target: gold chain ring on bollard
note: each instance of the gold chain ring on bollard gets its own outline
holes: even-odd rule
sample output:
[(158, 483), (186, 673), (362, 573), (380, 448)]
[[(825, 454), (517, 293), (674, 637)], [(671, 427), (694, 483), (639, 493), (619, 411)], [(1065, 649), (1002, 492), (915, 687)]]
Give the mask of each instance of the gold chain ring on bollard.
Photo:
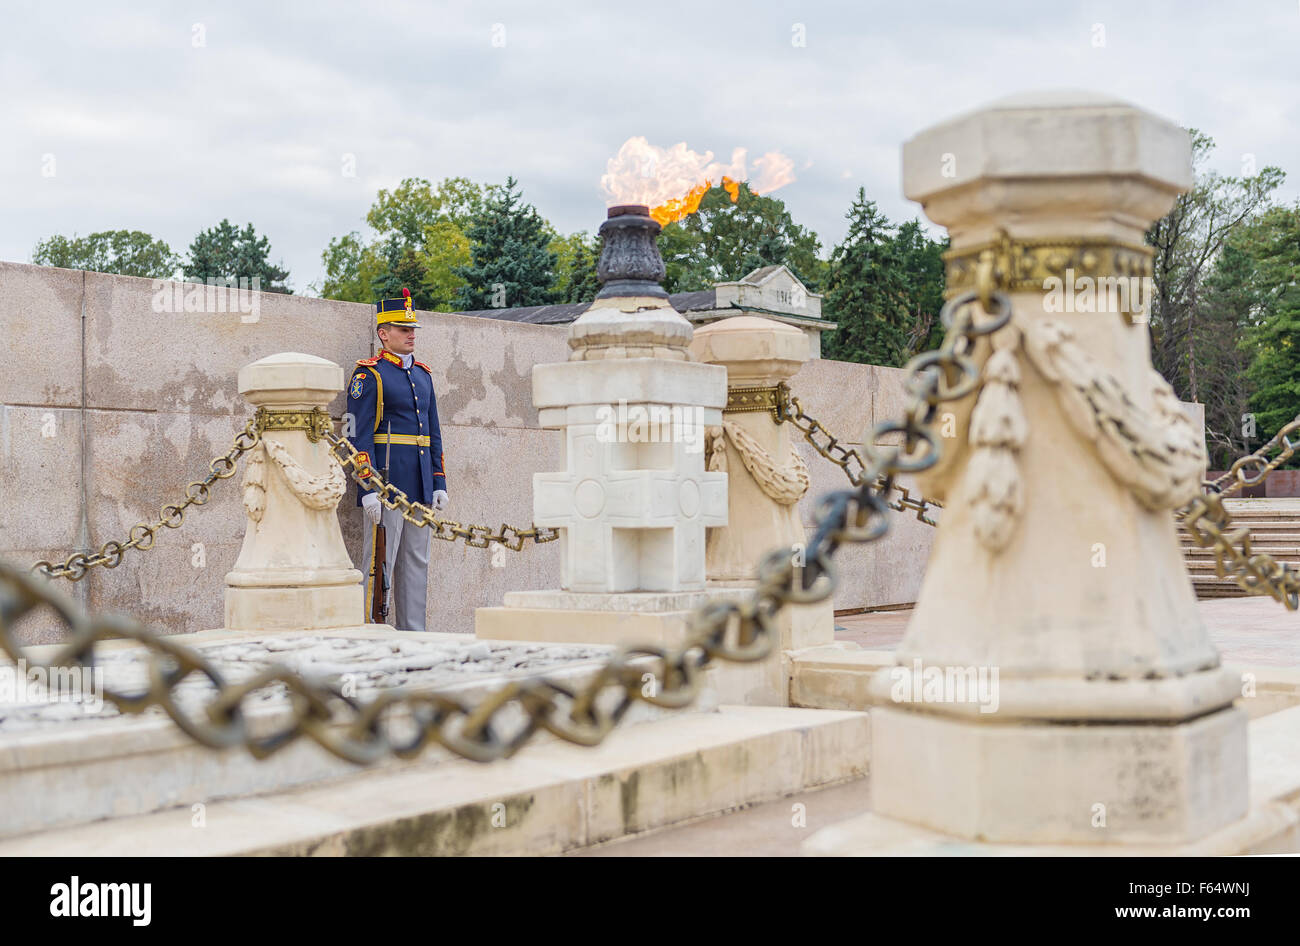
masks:
[[(788, 384), (782, 380), (778, 386), (776, 409), (780, 420), (789, 423), (801, 432), (805, 439), (821, 456), (840, 467), (854, 486), (860, 486), (866, 469), (866, 463), (856, 449), (845, 446), (820, 423), (803, 409), (799, 399), (791, 394)], [(934, 527), (936, 522), (924, 514), (931, 508), (943, 508), (940, 502), (925, 498), (915, 499), (911, 497), (909, 489), (899, 484), (893, 484), (893, 490), (901, 495), (899, 499), (887, 501), (888, 506), (896, 511), (915, 510), (917, 520)], [(826, 443), (818, 443), (817, 434), (825, 435)], [(857, 463), (858, 473), (851, 469), (853, 463)]]
[[(867, 465), (857, 488), (823, 495), (817, 505), (814, 534), (804, 551), (804, 566), (795, 568), (795, 548), (772, 549), (757, 562), (757, 588), (744, 601), (714, 601), (690, 613), (684, 646), (673, 649), (651, 646), (623, 646), (579, 689), (541, 677), (510, 682), (474, 706), (436, 691), (390, 690), (365, 703), (345, 694), (338, 684), (313, 682), (284, 666), (272, 665), (249, 680), (232, 685), (204, 655), (119, 616), (87, 617), (61, 595), (19, 570), (0, 563), (0, 646), (13, 660), (24, 659), (32, 666), (92, 666), (99, 641), (124, 637), (143, 645), (150, 671), (149, 688), (130, 695), (105, 688), (104, 698), (128, 714), (158, 706), (191, 738), (208, 747), (242, 746), (261, 759), (305, 736), (342, 759), (365, 765), (391, 755), (409, 759), (432, 741), (467, 759), (486, 762), (514, 755), (538, 730), (586, 747), (600, 743), (638, 699), (667, 709), (687, 706), (697, 697), (701, 672), (714, 661), (753, 662), (769, 656), (777, 638), (776, 617), (785, 606), (827, 600), (838, 584), (833, 558), (841, 542), (862, 543), (878, 540), (889, 530), (887, 495), (897, 474), (923, 471), (938, 461), (942, 447), (933, 427), (938, 404), (967, 396), (979, 382), (979, 373), (969, 353), (976, 338), (1005, 326), (1011, 315), (1010, 300), (1001, 292), (994, 297), (995, 315), (976, 324), (970, 311), (971, 293), (944, 306), (944, 325), (952, 324), (941, 349), (909, 362), (908, 387), (912, 399), (904, 419), (876, 425), (865, 448)], [(69, 627), (69, 635), (47, 664), (33, 660), (14, 640), (13, 623), (41, 603), (52, 608)], [(256, 738), (250, 733), (242, 708), (251, 694), (268, 687), (283, 687), (291, 697), (291, 717), (278, 731)], [(216, 690), (203, 711), (186, 715), (178, 707), (172, 690), (192, 673), (206, 678)], [(406, 712), (415, 727), (414, 735), (398, 740), (388, 732), (387, 713)], [(513, 706), (525, 720), (507, 733), (501, 726), (502, 713)], [(399, 494), (389, 499), (406, 514), (416, 507)], [(901, 445), (879, 446), (878, 438), (901, 433)], [(354, 474), (356, 453), (344, 451)], [(347, 441), (326, 435), (337, 450)]]
[(158, 520), (152, 524), (141, 522), (131, 528), (126, 542), (112, 541), (105, 543), (97, 553), (73, 553), (63, 562), (57, 565), (45, 560), (34, 563), (30, 570), (49, 578), (65, 578), (71, 581), (79, 581), (94, 565), (111, 569), (120, 564), (126, 551), (132, 549), (147, 550), (153, 547), (156, 535), (163, 528), (176, 529), (182, 525), (186, 509), (191, 505), (200, 506), (208, 501), (211, 486), (219, 480), (227, 479), (235, 474), (237, 461), (260, 442), (258, 419), (254, 416), (235, 437), (232, 448), (224, 455), (214, 458), (209, 465), (209, 474), (202, 480), (192, 482), (186, 487), (185, 498), (179, 503), (162, 506)]
[(401, 509), (404, 520), (417, 526), (432, 528), (434, 538), (453, 542), (463, 538), (469, 547), (488, 548), (495, 542), (512, 551), (522, 551), (524, 539), (532, 539), (536, 545), (559, 539), (559, 530), (534, 526), (522, 530), (504, 523), (495, 533), (486, 525), (464, 525), (458, 522), (438, 518), (435, 511), (422, 503), (409, 500), (404, 492), (388, 483), (370, 466), (357, 463), (358, 452), (349, 441), (326, 428), (322, 435), (329, 441), (332, 456), (358, 485), (375, 491), (388, 509)]

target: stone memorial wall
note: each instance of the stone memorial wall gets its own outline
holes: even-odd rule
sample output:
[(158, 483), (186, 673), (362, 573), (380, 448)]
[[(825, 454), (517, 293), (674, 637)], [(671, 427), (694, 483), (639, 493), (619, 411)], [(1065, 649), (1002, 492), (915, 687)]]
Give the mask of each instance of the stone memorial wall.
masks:
[[(239, 368), (276, 351), (300, 351), (348, 366), (373, 350), (371, 306), (272, 293), (252, 293), (227, 305), (193, 286), (161, 293), (146, 279), (0, 262), (0, 326), (13, 354), (0, 375), (0, 557), (26, 565), (41, 559), (61, 561), (74, 550), (98, 549), (109, 540), (124, 540), (135, 523), (157, 520), (162, 505), (182, 500), (186, 484), (207, 475), (209, 460), (228, 451), (248, 412), (235, 384)], [(532, 365), (567, 359), (566, 326), (543, 326), (424, 312), (416, 356), (433, 368), (451, 499), (447, 517), (466, 523), (527, 525), (532, 515), (532, 473), (563, 468), (561, 432), (539, 428), (532, 400)], [(224, 578), (237, 558), (246, 520), (238, 493), (242, 469), (214, 486), (209, 503), (189, 509), (179, 530), (163, 530), (152, 551), (129, 551), (116, 569), (98, 568), (65, 588), (90, 610), (121, 610), (169, 632), (221, 627)], [(505, 592), (557, 586), (559, 545), (526, 546), (524, 552), (491, 551), (435, 541), (431, 556), (429, 629), (472, 633), (474, 608), (500, 603)], [(851, 442), (902, 405), (902, 370), (813, 359), (793, 378), (792, 387), (808, 411)], [(933, 530), (900, 514), (889, 537), (870, 547), (849, 546), (840, 553), (845, 580), (834, 597), (837, 610), (887, 606), (914, 601)], [(841, 472), (800, 442), (813, 484), (798, 508), (807, 527), (818, 495), (847, 485)], [(360, 529), (351, 488), (340, 507), (349, 554), (360, 561)], [(26, 641), (57, 640), (57, 624), (52, 620), (26, 622)], [(336, 417), (345, 409), (342, 395), (329, 408)]]

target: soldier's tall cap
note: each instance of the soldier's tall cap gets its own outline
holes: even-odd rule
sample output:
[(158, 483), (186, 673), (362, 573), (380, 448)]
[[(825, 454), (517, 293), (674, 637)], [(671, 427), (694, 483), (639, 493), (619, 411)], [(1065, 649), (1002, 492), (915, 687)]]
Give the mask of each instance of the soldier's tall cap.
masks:
[(386, 325), (393, 325), (419, 327), (419, 324), (413, 313), (410, 289), (402, 288), (402, 298), (386, 299), (376, 302), (376, 328)]

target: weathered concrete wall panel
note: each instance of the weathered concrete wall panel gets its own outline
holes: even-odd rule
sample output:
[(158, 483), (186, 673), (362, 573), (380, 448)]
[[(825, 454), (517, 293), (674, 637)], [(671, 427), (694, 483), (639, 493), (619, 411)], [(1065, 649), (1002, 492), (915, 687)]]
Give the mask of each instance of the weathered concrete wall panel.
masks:
[[(248, 413), (235, 382), (240, 367), (276, 351), (301, 351), (348, 366), (373, 352), (371, 306), (259, 293), (257, 322), (238, 312), (155, 312), (150, 280), (0, 262), (0, 327), (12, 350), (27, 349), (36, 338), (50, 341), (37, 372), (9, 361), (0, 375), (0, 557), (26, 565), (43, 556), (62, 560), (77, 544), (83, 518), (81, 423), (85, 422), (85, 515), (91, 549), (125, 536), (135, 522), (156, 520), (161, 505), (181, 499), (186, 484), (206, 474), (210, 458), (226, 451)], [(560, 433), (539, 429), (531, 398), (531, 367), (568, 359), (567, 328), (423, 312), (417, 356), (432, 367), (443, 432), (451, 505), (445, 515), (463, 523), (528, 525), (532, 516), (531, 475), (562, 468)], [(208, 505), (190, 510), (181, 529), (160, 534), (155, 551), (129, 554), (113, 571), (100, 569), (68, 590), (97, 609), (120, 609), (175, 633), (221, 625), (223, 580), (238, 554), (245, 522), (238, 488), (241, 472), (217, 485)], [(471, 633), (475, 607), (499, 604), (505, 591), (557, 587), (559, 562), (557, 546), (526, 546), (522, 554), (434, 541), (431, 556), (429, 628)], [(903, 410), (902, 370), (813, 359), (791, 381), (806, 409), (850, 445), (858, 446), (874, 424)], [(901, 513), (886, 538), (869, 546), (844, 546), (838, 554), (844, 580), (835, 598), (836, 609), (888, 606), (914, 601), (934, 530)], [(814, 482), (799, 511), (809, 530), (819, 495), (848, 485), (839, 469), (820, 458), (798, 438)], [(360, 558), (360, 519), (351, 490), (341, 508), (344, 537), (355, 562)], [(27, 639), (55, 640), (58, 627), (48, 619), (24, 628)], [(41, 425), (52, 415), (57, 435), (41, 438)], [(337, 417), (345, 408), (342, 394), (330, 407)], [(81, 408), (84, 367), (86, 410)]]

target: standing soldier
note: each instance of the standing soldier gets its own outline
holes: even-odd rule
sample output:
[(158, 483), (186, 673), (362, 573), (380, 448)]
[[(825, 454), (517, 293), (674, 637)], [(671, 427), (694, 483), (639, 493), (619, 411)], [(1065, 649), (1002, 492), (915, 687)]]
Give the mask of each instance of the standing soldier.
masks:
[[(412, 358), (418, 324), (413, 312), (409, 289), (402, 289), (403, 297), (378, 302), (376, 330), (383, 349), (374, 357), (358, 360), (348, 388), (348, 410), (354, 419), (355, 434), (350, 440), (369, 466), (410, 499), (443, 510), (448, 501), (444, 471), (442, 441), (430, 368)], [(429, 549), (431, 538), (429, 530), (404, 521), (401, 509), (387, 509), (373, 490), (358, 486), (358, 505), (363, 509), (365, 608), (367, 621), (375, 614), (388, 614), (388, 589), (396, 611), (391, 623), (398, 629), (425, 631)], [(371, 567), (377, 541), (386, 553), (379, 557), (384, 571)]]

